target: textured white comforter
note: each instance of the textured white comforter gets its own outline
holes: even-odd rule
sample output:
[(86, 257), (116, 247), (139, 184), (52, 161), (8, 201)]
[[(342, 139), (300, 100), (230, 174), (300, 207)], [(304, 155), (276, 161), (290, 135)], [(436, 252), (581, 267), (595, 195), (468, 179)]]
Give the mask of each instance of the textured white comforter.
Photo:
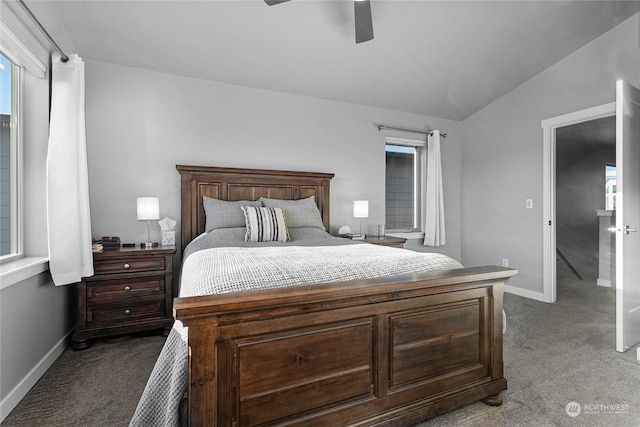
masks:
[(422, 272), (443, 269), (463, 268), (457, 261), (443, 255), (430, 253), (420, 253), (407, 250), (399, 250), (371, 244), (312, 247), (261, 247), (257, 248), (235, 247), (213, 248), (199, 251), (188, 257), (183, 266), (182, 280), (180, 296), (205, 295), (281, 287), (305, 284), (314, 284), (397, 275), (413, 272)]

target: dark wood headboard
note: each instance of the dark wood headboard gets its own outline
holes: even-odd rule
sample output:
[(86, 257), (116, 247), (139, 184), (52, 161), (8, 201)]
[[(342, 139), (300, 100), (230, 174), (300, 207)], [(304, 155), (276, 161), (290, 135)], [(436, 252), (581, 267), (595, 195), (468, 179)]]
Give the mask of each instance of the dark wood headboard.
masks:
[(203, 196), (229, 201), (246, 200), (256, 200), (260, 197), (266, 197), (279, 199), (292, 200), (314, 196), (323, 220), (325, 228), (329, 230), (330, 208), (330, 181), (335, 174), (325, 173), (247, 169), (176, 165), (177, 169), (181, 175), (181, 251), (194, 238), (204, 231), (206, 218), (203, 203)]

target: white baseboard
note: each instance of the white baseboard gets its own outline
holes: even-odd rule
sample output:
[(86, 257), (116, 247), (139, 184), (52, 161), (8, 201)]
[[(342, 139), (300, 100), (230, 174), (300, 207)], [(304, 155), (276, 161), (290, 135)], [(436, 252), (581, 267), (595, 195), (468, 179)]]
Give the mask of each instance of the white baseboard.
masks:
[(598, 286), (609, 287), (611, 287), (611, 282), (610, 280), (600, 279), (598, 278), (596, 283), (597, 283)]
[(52, 365), (63, 352), (66, 348), (71, 331), (69, 331), (31, 370), (5, 397), (0, 403), (0, 422), (3, 421), (26, 395), (36, 383)]
[(544, 297), (543, 293), (524, 289), (510, 285), (504, 285), (504, 292), (528, 298), (544, 302)]

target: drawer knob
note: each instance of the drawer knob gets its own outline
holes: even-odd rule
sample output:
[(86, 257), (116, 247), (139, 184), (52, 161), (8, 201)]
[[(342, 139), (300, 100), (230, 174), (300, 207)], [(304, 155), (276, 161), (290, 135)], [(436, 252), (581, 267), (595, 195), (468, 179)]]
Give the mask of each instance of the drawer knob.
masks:
[(125, 286), (124, 289), (124, 291), (129, 291), (131, 289), (130, 286)]
[(123, 266), (124, 269), (129, 269), (130, 267), (131, 266), (127, 263), (126, 262)]
[(124, 314), (128, 314), (127, 315), (131, 313), (132, 312), (128, 309), (127, 308), (124, 312)]

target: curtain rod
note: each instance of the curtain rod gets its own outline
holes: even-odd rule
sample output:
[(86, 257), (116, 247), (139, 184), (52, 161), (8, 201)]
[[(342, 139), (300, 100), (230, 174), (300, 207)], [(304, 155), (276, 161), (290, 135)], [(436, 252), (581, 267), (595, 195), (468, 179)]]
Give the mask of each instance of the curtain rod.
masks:
[[(383, 125), (378, 125), (378, 130), (381, 131), (384, 129), (387, 129), (401, 131), (406, 132), (417, 133), (431, 136), (433, 133), (433, 131), (422, 131), (407, 129), (392, 127), (387, 126)], [(447, 134), (445, 133), (441, 133), (442, 138), (447, 138)]]
[(27, 6), (23, 0), (17, 0), (18, 3), (41, 31), (50, 43), (54, 48), (61, 56), (62, 62), (67, 62), (69, 58), (62, 50), (31, 11)]

